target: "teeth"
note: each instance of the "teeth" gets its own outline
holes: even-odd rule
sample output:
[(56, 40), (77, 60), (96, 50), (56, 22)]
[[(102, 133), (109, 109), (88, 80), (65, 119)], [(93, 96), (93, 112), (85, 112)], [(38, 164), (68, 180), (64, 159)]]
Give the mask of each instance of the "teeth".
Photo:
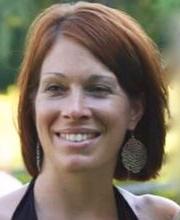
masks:
[(61, 137), (62, 138), (69, 141), (75, 142), (79, 142), (87, 140), (92, 138), (95, 137), (95, 134), (84, 134), (86, 133), (80, 134), (82, 133), (74, 134), (63, 134), (62, 132)]

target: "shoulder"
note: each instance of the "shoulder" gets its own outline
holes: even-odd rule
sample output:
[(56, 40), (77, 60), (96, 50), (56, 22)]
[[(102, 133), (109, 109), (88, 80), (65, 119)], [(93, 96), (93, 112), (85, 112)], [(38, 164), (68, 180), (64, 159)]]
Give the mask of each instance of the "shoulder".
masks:
[[(158, 196), (146, 194), (145, 195), (137, 196), (123, 189), (119, 188), (118, 188), (120, 192), (129, 204), (139, 219), (147, 220), (153, 219), (164, 220), (172, 220), (176, 216), (179, 211), (180, 213), (180, 206), (171, 200)], [(145, 218), (146, 215), (146, 219)]]
[(24, 185), (19, 189), (15, 191), (10, 193), (7, 195), (0, 197), (0, 219), (3, 220), (10, 220), (16, 208), (21, 200), (27, 189), (28, 185)]
[(162, 197), (151, 195), (142, 195), (144, 196), (140, 196), (139, 199), (142, 205), (143, 203), (145, 208), (149, 208), (149, 211), (154, 213), (155, 215), (159, 217), (159, 219), (169, 220), (173, 219), (180, 210), (180, 206), (176, 204), (176, 203), (171, 200)]

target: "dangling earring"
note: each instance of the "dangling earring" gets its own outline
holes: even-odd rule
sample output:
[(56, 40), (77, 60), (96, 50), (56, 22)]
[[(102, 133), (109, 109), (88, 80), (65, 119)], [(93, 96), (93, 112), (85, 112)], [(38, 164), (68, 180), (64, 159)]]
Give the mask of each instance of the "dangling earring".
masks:
[(144, 167), (146, 163), (147, 159), (147, 151), (145, 147), (142, 143), (142, 142), (136, 139), (133, 133), (134, 132), (131, 132), (131, 136), (128, 141), (127, 141), (123, 147), (121, 155), (122, 159), (122, 163), (125, 168), (129, 171), (135, 174), (139, 173)]
[(36, 150), (36, 164), (38, 172), (40, 172), (41, 168), (41, 162), (40, 159), (41, 161), (40, 150), (40, 145), (41, 144), (37, 143)]

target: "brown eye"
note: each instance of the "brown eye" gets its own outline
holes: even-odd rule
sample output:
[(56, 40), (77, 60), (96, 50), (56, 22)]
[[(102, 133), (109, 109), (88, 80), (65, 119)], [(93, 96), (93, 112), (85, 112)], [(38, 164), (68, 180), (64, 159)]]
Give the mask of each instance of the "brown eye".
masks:
[(112, 89), (110, 87), (103, 85), (91, 85), (93, 86), (89, 86), (87, 89), (88, 92), (94, 96), (99, 97), (105, 97), (109, 95), (110, 94), (112, 94)]
[(66, 91), (67, 90), (63, 85), (57, 84), (51, 84), (46, 87), (46, 91), (53, 95), (63, 95)]

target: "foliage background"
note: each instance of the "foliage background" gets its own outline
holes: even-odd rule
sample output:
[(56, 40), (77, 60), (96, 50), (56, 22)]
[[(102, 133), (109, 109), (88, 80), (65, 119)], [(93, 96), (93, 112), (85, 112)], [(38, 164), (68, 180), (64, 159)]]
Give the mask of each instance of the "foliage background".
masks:
[[(180, 49), (178, 37), (180, 32), (179, 12), (180, 13), (180, 0), (106, 0), (92, 1), (89, 2), (99, 2), (117, 8), (124, 10), (137, 19), (146, 31), (154, 40), (158, 45), (166, 61), (168, 61), (169, 69), (168, 77), (170, 84), (170, 103), (172, 114), (172, 118), (169, 125), (169, 130), (167, 138), (166, 149), (168, 155), (161, 173), (161, 177), (148, 183), (138, 184), (140, 183), (121, 183), (126, 187), (135, 192), (139, 193), (150, 192), (166, 196), (175, 200), (180, 203), (180, 175), (179, 166), (180, 152), (179, 148), (180, 142), (179, 136), (180, 132), (180, 95), (179, 59)], [(16, 109), (18, 98), (18, 92), (14, 84), (22, 58), (26, 32), (30, 24), (36, 15), (43, 9), (53, 3), (70, 2), (66, 0), (62, 1), (52, 0), (0, 0), (0, 93), (0, 107), (1, 111), (0, 118), (0, 169), (10, 172), (23, 182), (27, 182), (29, 178), (24, 169), (20, 155), (19, 141), (16, 128)]]

